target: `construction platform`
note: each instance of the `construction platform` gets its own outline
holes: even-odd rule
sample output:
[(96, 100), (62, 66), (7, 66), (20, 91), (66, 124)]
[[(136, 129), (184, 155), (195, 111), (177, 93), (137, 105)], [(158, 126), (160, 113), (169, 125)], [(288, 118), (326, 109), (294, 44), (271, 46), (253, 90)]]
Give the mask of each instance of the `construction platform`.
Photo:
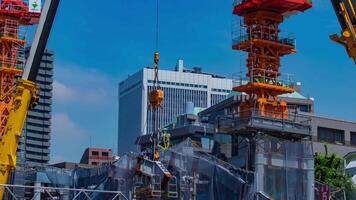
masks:
[(236, 108), (243, 102), (249, 101), (249, 97), (245, 94), (240, 96), (235, 96), (226, 100), (221, 103), (211, 107), (201, 113), (202, 116), (211, 116), (210, 120), (215, 122), (216, 132), (220, 134), (250, 136), (256, 133), (263, 133), (269, 135), (286, 139), (298, 140), (308, 138), (306, 139), (311, 139), (312, 135), (311, 128), (311, 117), (309, 116), (296, 113), (289, 113), (287, 118), (278, 119), (271, 117), (274, 113), (265, 112), (255, 109), (237, 112), (234, 108)]

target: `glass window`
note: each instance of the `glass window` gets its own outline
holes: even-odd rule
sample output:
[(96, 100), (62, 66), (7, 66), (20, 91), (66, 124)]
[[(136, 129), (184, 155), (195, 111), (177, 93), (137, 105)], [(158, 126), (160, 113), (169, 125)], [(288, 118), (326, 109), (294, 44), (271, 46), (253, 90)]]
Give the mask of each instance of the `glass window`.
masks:
[(352, 145), (356, 146), (356, 132), (351, 132), (351, 145)]
[(318, 140), (322, 142), (325, 142), (337, 144), (344, 144), (345, 142), (345, 135), (343, 130), (331, 129), (330, 128), (318, 127)]
[(303, 112), (310, 112), (309, 106), (307, 105), (298, 105), (298, 109)]

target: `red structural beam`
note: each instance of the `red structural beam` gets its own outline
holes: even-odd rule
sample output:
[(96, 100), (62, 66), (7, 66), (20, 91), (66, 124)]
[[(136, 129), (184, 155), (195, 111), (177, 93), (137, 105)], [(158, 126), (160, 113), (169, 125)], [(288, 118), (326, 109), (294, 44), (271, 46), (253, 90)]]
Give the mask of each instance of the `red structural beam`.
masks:
[(280, 14), (284, 14), (294, 12), (302, 12), (312, 7), (312, 5), (311, 0), (241, 0), (241, 2), (235, 5), (233, 13), (237, 15), (242, 16), (248, 13), (257, 11), (262, 10), (275, 12)]

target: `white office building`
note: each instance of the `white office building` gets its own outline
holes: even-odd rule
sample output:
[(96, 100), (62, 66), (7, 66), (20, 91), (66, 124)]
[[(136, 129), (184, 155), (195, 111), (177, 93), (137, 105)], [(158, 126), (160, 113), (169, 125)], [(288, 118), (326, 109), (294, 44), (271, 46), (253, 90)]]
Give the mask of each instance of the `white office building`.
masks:
[[(203, 72), (200, 68), (194, 68), (191, 70), (185, 69), (183, 60), (178, 60), (175, 70), (159, 70), (159, 77), (160, 85), (165, 94), (165, 98), (163, 107), (159, 109), (156, 120), (158, 128), (162, 128), (171, 122), (176, 116), (185, 113), (185, 106), (187, 102), (193, 102), (195, 107), (207, 108), (221, 101), (230, 93), (233, 86), (233, 81), (224, 77)], [(145, 68), (130, 76), (119, 84), (119, 105), (118, 152), (123, 153), (127, 151), (136, 150), (134, 143), (138, 136), (152, 133), (152, 112), (149, 108), (148, 93), (153, 89), (154, 71), (152, 68)]]

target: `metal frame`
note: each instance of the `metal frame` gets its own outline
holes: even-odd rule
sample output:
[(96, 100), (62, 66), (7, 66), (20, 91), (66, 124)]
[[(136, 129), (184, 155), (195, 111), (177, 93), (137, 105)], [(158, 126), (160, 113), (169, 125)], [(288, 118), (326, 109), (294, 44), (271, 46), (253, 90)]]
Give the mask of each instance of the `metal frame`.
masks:
[[(63, 191), (76, 193), (74, 197), (70, 200), (77, 200), (77, 199), (80, 195), (84, 195), (86, 200), (92, 200), (92, 199), (89, 194), (96, 193), (107, 194), (111, 194), (115, 196), (110, 199), (111, 200), (130, 200), (120, 191), (110, 191), (100, 190), (80, 189), (67, 188), (55, 187), (50, 187), (32, 186), (16, 185), (4, 184), (0, 184), (0, 188), (2, 188), (5, 190), (5, 194), (9, 195), (11, 200), (19, 200), (12, 191), (13, 189), (17, 188), (32, 189), (35, 191), (33, 197), (29, 200), (37, 200), (40, 193), (45, 193), (49, 196), (50, 200), (57, 200), (57, 198), (52, 196), (50, 192), (55, 190), (58, 191)], [(36, 191), (40, 191), (41, 192), (36, 192)]]
[[(286, 116), (289, 118), (276, 119), (272, 117), (274, 113), (272, 112), (263, 111), (256, 109), (251, 109), (249, 110), (242, 111), (238, 114), (234, 115), (228, 115), (222, 116), (218, 119), (217, 126), (219, 133), (248, 134), (248, 135), (255, 131), (262, 131), (268, 134), (276, 135), (280, 137), (291, 138), (299, 139), (312, 136), (311, 131), (311, 116), (302, 115), (297, 113), (290, 113)], [(241, 116), (241, 114), (249, 114), (246, 116)]]

